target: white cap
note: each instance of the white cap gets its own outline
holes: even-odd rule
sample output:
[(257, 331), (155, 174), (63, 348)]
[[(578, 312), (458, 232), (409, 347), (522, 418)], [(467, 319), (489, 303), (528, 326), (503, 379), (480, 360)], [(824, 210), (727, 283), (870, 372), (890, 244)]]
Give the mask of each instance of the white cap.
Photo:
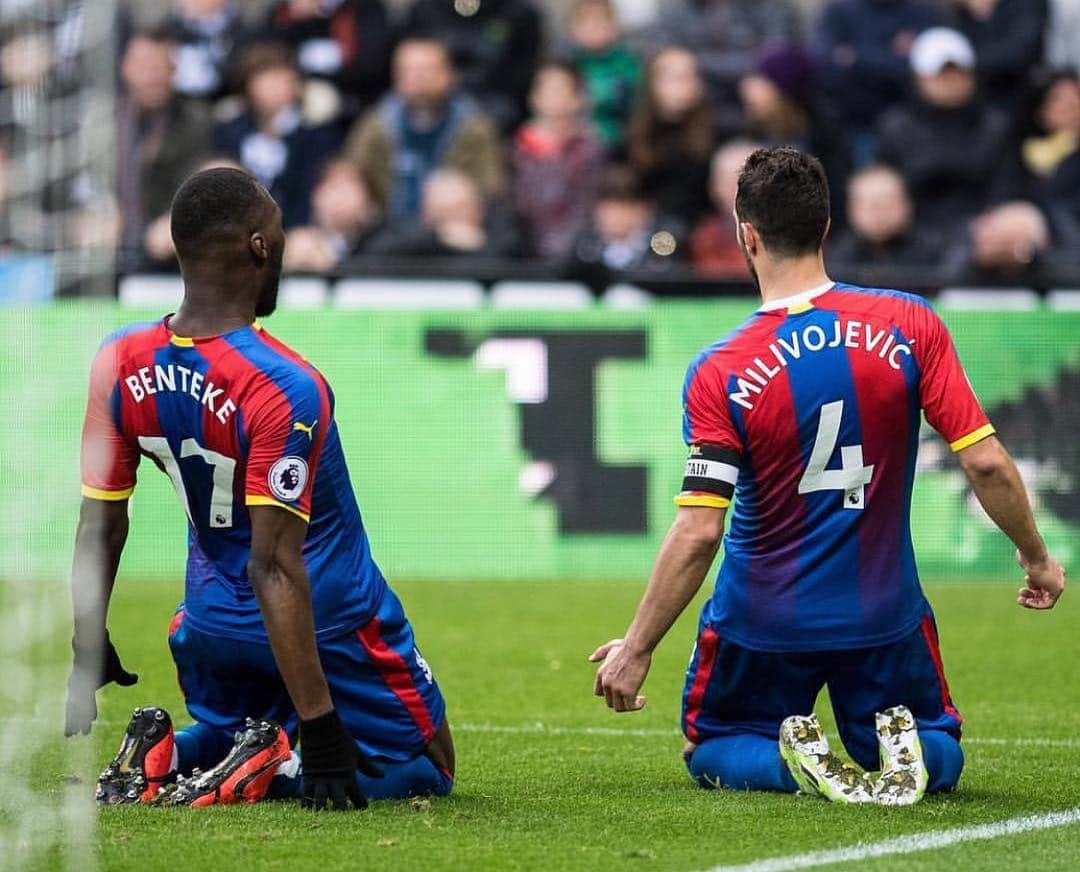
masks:
[(910, 51), (910, 62), (915, 73), (921, 76), (935, 76), (950, 64), (969, 71), (975, 67), (975, 53), (971, 42), (959, 31), (943, 27), (934, 27), (922, 32), (913, 42)]

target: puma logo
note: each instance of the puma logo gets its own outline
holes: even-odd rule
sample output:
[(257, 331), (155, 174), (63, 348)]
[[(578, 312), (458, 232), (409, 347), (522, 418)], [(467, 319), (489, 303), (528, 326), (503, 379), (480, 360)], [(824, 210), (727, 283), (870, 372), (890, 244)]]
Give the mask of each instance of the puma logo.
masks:
[(312, 422), (312, 425), (305, 425), (300, 422), (295, 422), (293, 425), (293, 430), (303, 432), (307, 434), (310, 440), (313, 440), (313, 432), (318, 423), (318, 418)]

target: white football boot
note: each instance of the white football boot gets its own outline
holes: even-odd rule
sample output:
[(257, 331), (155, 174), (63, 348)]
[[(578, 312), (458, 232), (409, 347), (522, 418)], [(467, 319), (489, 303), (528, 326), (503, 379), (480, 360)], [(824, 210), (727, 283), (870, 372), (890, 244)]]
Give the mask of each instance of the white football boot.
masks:
[(781, 755), (802, 793), (820, 796), (830, 801), (845, 804), (873, 803), (874, 799), (866, 775), (850, 763), (846, 763), (830, 751), (827, 739), (815, 715), (805, 716), (790, 716), (781, 723), (779, 744)]
[(875, 715), (876, 728), (880, 750), (881, 774), (873, 787), (874, 802), (881, 805), (898, 806), (914, 805), (923, 798), (929, 780), (916, 727), (916, 720), (906, 706), (895, 706)]

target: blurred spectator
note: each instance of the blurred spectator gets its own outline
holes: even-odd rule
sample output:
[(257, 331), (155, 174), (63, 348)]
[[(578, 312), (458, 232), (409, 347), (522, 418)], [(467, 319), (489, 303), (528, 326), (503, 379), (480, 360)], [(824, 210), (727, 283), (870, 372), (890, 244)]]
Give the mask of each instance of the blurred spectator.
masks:
[(974, 285), (1006, 281), (1022, 281), (1025, 275), (1054, 257), (1051, 251), (1052, 237), (1049, 223), (1039, 208), (1031, 202), (1014, 201), (1001, 204), (987, 210), (971, 221), (968, 227), (968, 238), (958, 245), (950, 258), (947, 271), (961, 281)]
[(611, 149), (621, 146), (625, 138), (625, 127), (633, 107), (634, 94), (641, 76), (640, 60), (622, 43), (621, 27), (612, 0), (578, 0), (572, 11), (569, 28), (568, 58), (581, 72), (585, 80), (592, 109), (592, 119), (605, 146)]
[(733, 214), (739, 176), (748, 156), (760, 147), (759, 143), (746, 140), (733, 140), (720, 148), (712, 159), (709, 185), (709, 192), (716, 211), (703, 219), (694, 230), (690, 240), (691, 259), (696, 270), (702, 273), (720, 276), (748, 278), (750, 274), (742, 247), (738, 242)]
[(814, 52), (819, 67), (822, 92), (838, 121), (847, 127), (856, 164), (866, 163), (873, 151), (871, 136), (875, 124), (881, 113), (904, 100), (908, 93), (910, 82), (909, 50), (914, 40), (921, 31), (941, 23), (942, 17), (937, 7), (924, 0), (830, 0), (820, 15), (814, 37)]
[(306, 223), (309, 217), (311, 193), (323, 162), (341, 145), (341, 132), (337, 124), (305, 116), (303, 101), (303, 84), (291, 51), (286, 45), (274, 43), (256, 43), (244, 50), (238, 64), (238, 78), (244, 103), (242, 113), (232, 120), (219, 125), (215, 135), (215, 146), (219, 153), (234, 157), (269, 189), (282, 210), (285, 228), (289, 228)]
[(496, 127), (471, 98), (456, 92), (456, 78), (447, 49), (439, 42), (426, 39), (408, 39), (396, 48), (393, 63), (394, 90), (352, 128), (345, 148), (347, 156), (362, 168), (379, 208), (392, 220), (413, 217), (419, 214), (422, 186), (428, 175), (438, 167), (453, 167), (473, 178), (486, 198), (500, 195), (504, 184), (503, 148)]
[(11, 163), (10, 145), (6, 137), (0, 135), (0, 258), (11, 252), (16, 247), (13, 232), (11, 217), (11, 205), (9, 201), (10, 187)]
[(991, 196), (1007, 157), (1008, 118), (999, 110), (985, 105), (976, 97), (975, 56), (970, 42), (961, 33), (945, 28), (933, 28), (920, 35), (912, 46), (911, 61), (915, 76), (916, 94), (906, 105), (896, 107), (884, 115), (879, 126), (879, 159), (900, 169), (915, 200), (918, 220), (937, 228), (950, 228), (982, 209)]
[(506, 132), (513, 130), (525, 117), (528, 91), (539, 60), (542, 37), (541, 17), (530, 0), (413, 0), (402, 29), (407, 37), (424, 37), (445, 43), (461, 79), (462, 88), (479, 101), (484, 110)]
[(814, 70), (811, 58), (797, 45), (776, 44), (764, 48), (758, 52), (751, 70), (738, 82), (738, 92), (743, 114), (742, 130), (771, 144), (795, 145), (812, 151), (813, 125), (813, 107), (811, 103), (814, 80)]
[(299, 68), (305, 76), (320, 78), (330, 81), (345, 95), (349, 95), (362, 107), (366, 108), (376, 102), (388, 85), (390, 36), (386, 12), (382, 0), (278, 0), (269, 11), (266, 23), (270, 38), (288, 43), (295, 51)]
[(1069, 69), (1080, 70), (1080, 0), (1050, 0), (1047, 28), (1044, 35), (1045, 49), (1045, 59), (1048, 66), (1054, 69)]
[(712, 86), (727, 90), (750, 68), (752, 55), (763, 44), (774, 42), (796, 42), (800, 37), (800, 19), (792, 0), (677, 0), (664, 10), (656, 29), (655, 46), (678, 45), (687, 47), (696, 54), (706, 77)]
[(742, 121), (738, 132), (770, 146), (791, 145), (819, 156), (835, 193), (833, 199), (834, 221), (842, 221), (842, 193), (845, 187), (848, 167), (848, 150), (841, 125), (826, 117), (816, 96), (814, 63), (808, 53), (799, 45), (778, 43), (762, 47), (756, 54), (751, 71), (739, 81), (737, 91), (741, 108)]
[(629, 124), (628, 151), (630, 164), (662, 214), (676, 216), (685, 222), (692, 222), (708, 208), (707, 185), (710, 159), (714, 143), (713, 115), (707, 92), (694, 54), (683, 48), (668, 48), (656, 55), (648, 65), (644, 86)]
[(1048, 16), (1047, 0), (955, 0), (957, 28), (968, 37), (975, 49), (977, 77), (984, 96), (994, 104), (1015, 111), (1023, 97), (1028, 73), (1042, 59), (1044, 33)]
[(433, 171), (424, 181), (419, 224), (408, 220), (399, 222), (377, 236), (365, 250), (365, 254), (389, 256), (502, 258), (519, 254), (518, 239), (511, 216), (506, 214), (497, 202), (487, 202), (480, 188), (472, 177), (457, 169), (444, 168)]
[(128, 41), (121, 62), (122, 93), (118, 108), (118, 166), (117, 179), (120, 216), (121, 268), (135, 268), (146, 260), (145, 241), (147, 230), (155, 220), (168, 213), (174, 191), (210, 152), (212, 124), (208, 111), (201, 103), (180, 98), (173, 89), (173, 42), (164, 32), (146, 31), (134, 34)]
[(1022, 158), (1025, 171), (1032, 180), (1032, 192), (1063, 236), (1074, 240), (1080, 229), (1080, 81), (1075, 71), (1053, 74), (1045, 83), (1037, 100), (1034, 119), (1036, 131), (1022, 143)]
[(914, 219), (913, 205), (901, 175), (891, 167), (879, 164), (867, 166), (853, 175), (849, 182), (847, 196), (847, 226), (826, 248), (830, 264), (869, 266), (931, 266), (942, 254), (932, 250), (926, 239), (918, 234)]
[(606, 171), (592, 213), (591, 225), (576, 246), (576, 259), (584, 271), (668, 270), (677, 267), (682, 224), (660, 216), (655, 204), (646, 193), (631, 169), (624, 166), (613, 166)]
[(4, 90), (37, 89), (44, 87), (52, 70), (55, 59), (54, 47), (46, 29), (37, 30), (21, 29), (13, 24), (0, 29), (0, 83)]
[(51, 75), (54, 53), (47, 31), (26, 29), (17, 22), (0, 22), (0, 172), (3, 176), (4, 195), (0, 200), (0, 249), (28, 249), (50, 247), (57, 242), (50, 220), (55, 212), (66, 205), (66, 198), (59, 185), (49, 184), (42, 189), (33, 190), (29, 173), (18, 173), (16, 156), (31, 149), (39, 150), (34, 162), (41, 173), (53, 170), (54, 163), (42, 159), (49, 150), (49, 143), (62, 132), (52, 128), (64, 122), (48, 110), (50, 105), (46, 97), (56, 97)]
[(511, 157), (513, 203), (531, 235), (533, 249), (541, 258), (558, 259), (567, 256), (587, 220), (601, 175), (604, 158), (603, 148), (587, 122), (584, 83), (576, 67), (559, 63), (548, 63), (539, 67), (530, 96), (533, 118), (519, 129), (514, 141)]
[(238, 3), (228, 0), (175, 0), (175, 9), (167, 19), (166, 26), (176, 43), (174, 85), (179, 93), (189, 97), (212, 98), (220, 97), (227, 91), (229, 67), (234, 48), (244, 40), (245, 30)]
[(330, 270), (353, 254), (362, 250), (379, 230), (379, 217), (366, 182), (357, 166), (350, 161), (340, 159), (327, 162), (312, 195), (312, 224), (296, 228), (288, 232), (284, 257), (284, 269), (290, 272), (324, 272)]

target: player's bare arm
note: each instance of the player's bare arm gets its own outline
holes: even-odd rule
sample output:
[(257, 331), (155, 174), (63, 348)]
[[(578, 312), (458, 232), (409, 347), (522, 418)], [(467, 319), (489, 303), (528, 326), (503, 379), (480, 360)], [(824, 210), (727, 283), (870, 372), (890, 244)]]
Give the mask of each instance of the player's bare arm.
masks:
[(958, 452), (958, 459), (980, 503), (994, 522), (1017, 547), (1018, 562), (1025, 571), (1025, 586), (1019, 590), (1017, 603), (1024, 607), (1037, 610), (1052, 609), (1065, 588), (1065, 572), (1060, 563), (1050, 556), (1036, 526), (1024, 485), (1013, 460), (996, 436), (990, 436)]
[(698, 506), (679, 506), (675, 519), (662, 544), (642, 600), (624, 638), (612, 640), (601, 646), (591, 656), (589, 660), (602, 663), (596, 674), (594, 691), (597, 696), (603, 696), (608, 706), (619, 712), (639, 710), (645, 706), (646, 698), (638, 694), (649, 670), (653, 651), (698, 591), (716, 556), (723, 534), (726, 509)]
[(74, 659), (69, 685), (66, 709), (65, 735), (88, 734), (97, 715), (96, 690), (112, 681), (127, 687), (137, 682), (137, 676), (124, 669), (107, 633), (107, 615), (116, 573), (128, 533), (128, 500), (108, 501), (83, 498), (77, 531), (71, 583), (74, 628), (72, 643)]
[(247, 574), (259, 604), (273, 654), (283, 681), (301, 721), (301, 742), (304, 752), (304, 806), (320, 809), (329, 803), (337, 810), (347, 809), (347, 799), (360, 809), (368, 805), (355, 780), (356, 769), (376, 777), (382, 772), (362, 755), (335, 711), (316, 645), (310, 583), (301, 552), (309, 524), (294, 514), (273, 506), (251, 506), (252, 542)]
[(278, 669), (301, 720), (311, 720), (332, 711), (333, 705), (317, 652), (309, 579), (302, 559), (302, 546), (307, 533), (307, 522), (292, 513), (270, 506), (253, 506), (249, 508), (252, 526), (252, 543), (248, 577), (258, 600)]

